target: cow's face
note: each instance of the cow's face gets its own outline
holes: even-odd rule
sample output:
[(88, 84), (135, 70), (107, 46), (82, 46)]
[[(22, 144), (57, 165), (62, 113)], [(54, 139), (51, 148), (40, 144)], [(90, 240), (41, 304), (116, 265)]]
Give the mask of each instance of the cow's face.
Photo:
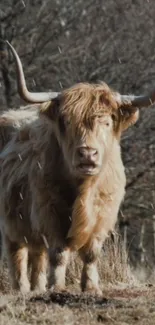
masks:
[(73, 117), (62, 115), (60, 124), (64, 124), (61, 128), (59, 124), (60, 136), (60, 142), (62, 145), (64, 155), (67, 162), (72, 172), (73, 173), (80, 177), (84, 177), (90, 175), (94, 175), (98, 174), (103, 166), (106, 162), (109, 150), (112, 146), (113, 138), (114, 137), (113, 130), (113, 119), (111, 115), (104, 112), (99, 116), (93, 116), (93, 114), (90, 114), (90, 118), (86, 116), (82, 117), (80, 123), (77, 123), (76, 114), (72, 116)]
[(119, 140), (122, 129), (126, 129), (127, 125), (133, 123), (133, 114), (135, 116), (135, 111), (131, 113), (127, 110), (123, 113), (123, 109), (120, 110), (117, 103), (114, 99), (113, 94), (105, 84), (96, 86), (84, 84), (80, 84), (64, 92), (61, 99), (58, 99), (49, 106), (48, 110), (44, 112), (53, 122), (56, 135), (63, 152), (64, 158), (71, 173), (80, 178), (96, 175), (105, 167), (112, 150), (114, 143)]

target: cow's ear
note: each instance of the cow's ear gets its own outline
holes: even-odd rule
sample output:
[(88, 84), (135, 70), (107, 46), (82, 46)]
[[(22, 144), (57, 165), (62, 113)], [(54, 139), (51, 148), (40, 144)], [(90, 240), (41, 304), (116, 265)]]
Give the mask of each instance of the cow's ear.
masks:
[(135, 124), (137, 121), (139, 117), (139, 109), (135, 107), (130, 107), (131, 106), (127, 107), (123, 107), (119, 109), (121, 124), (121, 126), (122, 130), (126, 130), (129, 127)]
[(41, 104), (40, 111), (40, 115), (41, 115), (49, 119), (50, 120), (55, 121), (57, 118), (59, 111), (60, 101), (57, 97), (56, 99), (54, 99), (48, 102)]

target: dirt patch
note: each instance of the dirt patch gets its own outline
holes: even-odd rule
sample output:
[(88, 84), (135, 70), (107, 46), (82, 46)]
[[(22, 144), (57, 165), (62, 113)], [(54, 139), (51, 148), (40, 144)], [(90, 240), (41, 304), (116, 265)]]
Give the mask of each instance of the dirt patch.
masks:
[(114, 306), (118, 305), (118, 301), (116, 301), (113, 299), (108, 299), (105, 297), (100, 297), (88, 295), (75, 294), (67, 293), (69, 292), (62, 293), (58, 293), (54, 292), (49, 295), (43, 296), (39, 296), (33, 297), (29, 300), (32, 302), (42, 302), (48, 304), (53, 303), (57, 304), (61, 306), (64, 306), (80, 308), (87, 306), (95, 306), (99, 308), (103, 308), (108, 306), (108, 307), (113, 305)]

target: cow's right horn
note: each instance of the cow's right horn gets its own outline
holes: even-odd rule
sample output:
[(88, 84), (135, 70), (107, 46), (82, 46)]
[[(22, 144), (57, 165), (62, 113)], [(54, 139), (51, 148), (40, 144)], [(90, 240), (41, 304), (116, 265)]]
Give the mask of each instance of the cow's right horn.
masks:
[(32, 103), (40, 103), (44, 102), (49, 101), (56, 98), (61, 94), (57, 92), (48, 92), (32, 93), (28, 91), (26, 84), (26, 82), (22, 65), (21, 61), (16, 51), (12, 45), (7, 41), (6, 41), (12, 53), (15, 60), (17, 73), (17, 79), (18, 91), (22, 99), (23, 99), (27, 102)]
[(153, 104), (154, 102), (155, 104), (155, 90), (153, 89), (152, 91), (145, 95), (141, 95), (137, 96), (133, 95), (121, 95), (121, 103), (124, 104), (128, 104), (132, 106), (133, 107), (141, 108), (142, 107), (147, 107)]

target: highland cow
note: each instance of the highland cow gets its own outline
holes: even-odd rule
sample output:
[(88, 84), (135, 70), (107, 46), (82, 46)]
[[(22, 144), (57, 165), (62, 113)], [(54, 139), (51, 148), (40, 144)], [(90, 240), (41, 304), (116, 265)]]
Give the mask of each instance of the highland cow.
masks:
[[(12, 279), (13, 288), (18, 288), (23, 292), (27, 292), (31, 289), (36, 289), (42, 291), (46, 289), (46, 276), (48, 261), (49, 260), (50, 269), (49, 286), (55, 290), (63, 290), (65, 286), (65, 274), (70, 252), (78, 251), (83, 262), (83, 267), (81, 279), (81, 290), (97, 294), (101, 293), (97, 268), (97, 260), (104, 241), (110, 232), (114, 229), (120, 205), (124, 197), (126, 180), (123, 163), (121, 158), (120, 141), (122, 132), (137, 121), (139, 113), (138, 107), (145, 105), (150, 105), (149, 96), (123, 96), (111, 90), (105, 83), (95, 84), (80, 83), (60, 93), (30, 93), (27, 89), (20, 59), (13, 47), (9, 45), (16, 61), (19, 93), (26, 101), (35, 103), (22, 111), (27, 116), (26, 120), (14, 111), (4, 113), (0, 119), (0, 126), (17, 124), (11, 137), (1, 151), (0, 190), (0, 224)], [(31, 265), (31, 278), (29, 281), (28, 272)], [(151, 93), (151, 100), (154, 101), (154, 93)]]

